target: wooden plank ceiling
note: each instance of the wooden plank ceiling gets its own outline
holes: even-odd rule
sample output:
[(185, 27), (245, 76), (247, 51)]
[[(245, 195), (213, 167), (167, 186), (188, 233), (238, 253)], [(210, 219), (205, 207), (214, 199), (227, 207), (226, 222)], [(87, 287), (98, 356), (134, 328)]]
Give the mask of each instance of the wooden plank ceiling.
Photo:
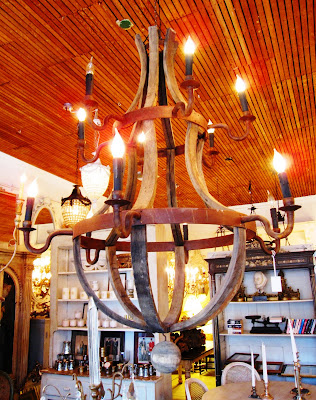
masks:
[[(250, 202), (248, 187), (251, 180), (253, 202), (267, 201), (267, 188), (279, 199), (281, 195), (272, 166), (273, 147), (286, 156), (289, 165), (288, 174), (294, 197), (315, 194), (315, 119), (316, 60), (315, 55), (315, 2), (311, 0), (177, 0), (170, 1), (138, 0), (5, 0), (0, 5), (0, 150), (24, 161), (71, 181), (76, 182), (76, 117), (63, 109), (63, 103), (79, 104), (84, 94), (85, 67), (92, 55), (96, 69), (94, 94), (99, 104), (99, 115), (103, 117), (110, 113), (124, 113), (137, 91), (140, 67), (134, 40), (136, 32), (146, 39), (148, 26), (158, 24), (164, 37), (168, 26), (175, 30), (180, 44), (176, 61), (176, 76), (180, 84), (184, 76), (184, 62), (183, 45), (189, 33), (198, 46), (194, 59), (194, 76), (202, 83), (196, 94), (196, 110), (214, 123), (226, 122), (236, 135), (243, 135), (243, 127), (238, 121), (242, 111), (234, 87), (236, 74), (240, 74), (247, 84), (247, 97), (251, 113), (257, 117), (248, 139), (241, 142), (231, 141), (221, 129), (215, 132), (215, 146), (219, 152), (213, 164), (204, 170), (209, 191), (225, 205), (245, 204)], [(178, 206), (202, 206), (186, 174), (184, 155), (176, 159)], [(160, 159), (156, 206), (166, 206), (165, 161)], [(184, 144), (185, 132), (183, 123), (175, 123), (174, 130), (176, 145)], [(125, 18), (130, 19), (134, 25), (130, 30), (123, 30), (115, 22)], [(87, 130), (88, 153), (94, 150), (94, 132)], [(157, 130), (159, 148), (165, 147), (161, 129), (158, 125)], [(102, 152), (102, 163), (111, 164), (109, 150)], [(101, 134), (101, 141), (110, 138), (110, 130)]]

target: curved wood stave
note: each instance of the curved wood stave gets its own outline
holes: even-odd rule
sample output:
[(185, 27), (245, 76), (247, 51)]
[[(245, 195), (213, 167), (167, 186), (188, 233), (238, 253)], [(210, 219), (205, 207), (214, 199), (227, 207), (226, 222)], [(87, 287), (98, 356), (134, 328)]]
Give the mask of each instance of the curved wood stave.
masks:
[(208, 208), (220, 210), (227, 210), (229, 209), (215, 199), (209, 192), (206, 186), (204, 177), (202, 172), (203, 180), (200, 176), (201, 170), (198, 166), (198, 157), (201, 164), (201, 145), (198, 149), (200, 154), (197, 153), (197, 147), (199, 127), (196, 125), (188, 122), (185, 144), (185, 155), (186, 167), (191, 181), (196, 191), (203, 201)]
[(109, 275), (113, 289), (119, 302), (124, 309), (132, 318), (135, 322), (144, 325), (145, 322), (140, 311), (132, 302), (128, 296), (124, 287), (121, 280), (119, 270), (117, 264), (116, 254), (116, 250), (115, 246), (108, 246), (106, 250), (109, 262), (108, 267)]
[(206, 306), (205, 306), (203, 310), (188, 320), (176, 323), (170, 327), (170, 331), (174, 331), (192, 329), (197, 326), (203, 325), (211, 319), (215, 318), (227, 305), (235, 295), (242, 281), (245, 268), (246, 256), (246, 229), (234, 227), (234, 239), (233, 252), (231, 260), (223, 282), (219, 290)]
[(131, 234), (131, 253), (134, 275), (135, 284), (140, 308), (145, 321), (151, 332), (164, 332), (165, 330), (159, 317), (153, 296), (150, 279), (147, 255), (147, 241), (146, 226), (133, 226)]
[(174, 61), (178, 46), (178, 42), (175, 40), (176, 32), (172, 29), (168, 27), (166, 34), (164, 46), (164, 69), (167, 85), (173, 99), (175, 103), (182, 102), (186, 105), (187, 103), (179, 88), (175, 75), (174, 65)]
[(163, 326), (166, 328), (176, 323), (179, 319), (181, 313), (183, 302), (184, 297), (185, 279), (185, 251), (184, 246), (175, 246), (175, 273), (174, 288), (171, 305), (168, 313), (166, 317), (163, 322)]
[[(146, 136), (146, 140), (144, 144), (144, 155), (143, 178), (138, 196), (135, 203), (132, 208), (135, 209), (140, 209), (151, 208), (153, 204), (156, 191), (158, 170), (157, 146), (155, 125), (153, 120), (144, 120), (142, 123), (142, 127)], [(157, 27), (149, 27), (149, 51), (150, 53), (149, 66), (148, 87), (144, 107), (150, 107), (154, 105), (156, 101), (158, 92), (159, 66), (159, 40)]]

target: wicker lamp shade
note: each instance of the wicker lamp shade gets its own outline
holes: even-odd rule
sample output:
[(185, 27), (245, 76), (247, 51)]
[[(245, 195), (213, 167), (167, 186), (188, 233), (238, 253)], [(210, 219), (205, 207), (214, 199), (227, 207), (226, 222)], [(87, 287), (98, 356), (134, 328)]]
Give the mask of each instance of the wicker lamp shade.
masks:
[(74, 185), (74, 188), (70, 196), (66, 198), (62, 198), (61, 206), (64, 223), (66, 227), (72, 228), (75, 224), (84, 219), (85, 219), (90, 209), (91, 203), (89, 199), (85, 197), (83, 197), (79, 188), (79, 185)]

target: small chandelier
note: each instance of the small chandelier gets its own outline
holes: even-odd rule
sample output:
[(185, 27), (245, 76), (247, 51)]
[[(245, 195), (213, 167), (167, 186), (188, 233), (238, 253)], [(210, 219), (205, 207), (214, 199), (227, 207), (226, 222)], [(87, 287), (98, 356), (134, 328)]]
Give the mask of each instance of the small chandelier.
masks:
[(46, 256), (38, 258), (33, 261), (34, 268), (32, 274), (32, 284), (33, 292), (38, 296), (43, 298), (47, 295), (49, 291), (51, 275), (50, 268), (50, 256)]
[(93, 163), (87, 164), (80, 168), (81, 174), (82, 185), (86, 194), (87, 194), (88, 198), (93, 202), (99, 199), (103, 195), (107, 188), (109, 183), (110, 173), (110, 167), (102, 165), (100, 159), (98, 159)]
[(66, 198), (62, 198), (61, 205), (62, 214), (65, 226), (71, 228), (77, 223), (85, 219), (90, 209), (91, 201), (86, 197), (82, 195), (78, 185), (76, 184), (70, 196)]

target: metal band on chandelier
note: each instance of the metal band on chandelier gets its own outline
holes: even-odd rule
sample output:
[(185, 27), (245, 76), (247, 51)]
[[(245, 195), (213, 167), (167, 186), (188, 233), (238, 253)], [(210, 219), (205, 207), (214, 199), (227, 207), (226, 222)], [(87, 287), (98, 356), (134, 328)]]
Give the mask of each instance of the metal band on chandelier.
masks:
[[(71, 231), (60, 231), (53, 234), (73, 234), (75, 266), (80, 281), (88, 296), (92, 296), (99, 310), (121, 323), (130, 327), (150, 332), (165, 332), (189, 329), (202, 325), (219, 314), (235, 295), (242, 281), (245, 264), (247, 240), (258, 240), (265, 252), (272, 252), (257, 235), (255, 221), (262, 222), (267, 233), (274, 238), (275, 250), (278, 251), (280, 239), (286, 237), (291, 233), (294, 223), (294, 211), (300, 206), (295, 206), (289, 187), (285, 172), (279, 173), (288, 225), (284, 232), (271, 228), (269, 220), (257, 215), (248, 216), (229, 209), (215, 199), (209, 192), (205, 183), (202, 166), (204, 145), (207, 141), (207, 129), (224, 129), (232, 139), (237, 141), (245, 139), (249, 133), (251, 124), (255, 117), (250, 114), (244, 89), (239, 95), (242, 104), (243, 116), (239, 119), (245, 126), (245, 135), (234, 136), (226, 124), (207, 124), (207, 120), (194, 110), (194, 91), (200, 84), (193, 79), (193, 53), (186, 57), (186, 77), (181, 86), (187, 93), (187, 99), (182, 95), (176, 80), (174, 68), (177, 45), (174, 30), (168, 29), (164, 43), (163, 53), (159, 56), (159, 36), (157, 26), (149, 27), (149, 55), (139, 35), (136, 35), (136, 44), (141, 62), (141, 71), (138, 91), (130, 107), (123, 116), (109, 115), (98, 125), (92, 123), (93, 130), (104, 130), (113, 119), (113, 135), (128, 126), (133, 125), (127, 147), (127, 180), (124, 192), (122, 179), (124, 162), (121, 155), (114, 156), (113, 166), (114, 174), (114, 190), (102, 213), (77, 223)], [(179, 322), (183, 301), (185, 283), (184, 279), (187, 254), (191, 250), (225, 246), (233, 244), (233, 252), (229, 267), (219, 291), (213, 296), (203, 310), (187, 320)], [(175, 284), (169, 312), (164, 319), (160, 317), (152, 294), (148, 263), (148, 252), (159, 252), (173, 251), (175, 255)], [(177, 208), (174, 165), (176, 154), (183, 154), (175, 144), (171, 121), (175, 119), (186, 121), (187, 129), (183, 146), (187, 171), (194, 188), (203, 201), (206, 208)], [(82, 268), (80, 250), (85, 248), (88, 262), (92, 264), (97, 262), (100, 251), (106, 250), (109, 261), (109, 275), (114, 292), (129, 318), (122, 317), (104, 304), (95, 294), (89, 284)], [(116, 264), (116, 251), (131, 252), (132, 261), (139, 308), (133, 304), (121, 282)], [(189, 240), (180, 227), (184, 224), (205, 224), (227, 226), (232, 231), (232, 235), (194, 240)], [(158, 170), (158, 154), (167, 158), (167, 176), (168, 208), (161, 209), (153, 208)], [(146, 226), (170, 223), (173, 237), (173, 242), (148, 242)], [(99, 107), (93, 95), (94, 68), (91, 60), (89, 66), (86, 93), (83, 103), (90, 121), (92, 112)], [(136, 197), (137, 148), (136, 137), (142, 130), (147, 138), (143, 145), (143, 176), (139, 191)], [(87, 159), (85, 153), (84, 125), (78, 126), (78, 143), (83, 161), (93, 162), (98, 158), (102, 148), (108, 145), (109, 141), (100, 144), (94, 157)], [(166, 149), (157, 149), (155, 120), (162, 120), (162, 127), (166, 143)], [(112, 228), (111, 232), (104, 240), (91, 238), (91, 232)], [(29, 244), (29, 235), (32, 228), (30, 220), (23, 223), (24, 238), (29, 250), (33, 251)], [(167, 87), (175, 105), (167, 105)], [(131, 241), (120, 241), (129, 236)], [(91, 250), (95, 250), (95, 256), (91, 257)], [(44, 247), (48, 247), (51, 236)], [(210, 142), (214, 146), (213, 135)]]

